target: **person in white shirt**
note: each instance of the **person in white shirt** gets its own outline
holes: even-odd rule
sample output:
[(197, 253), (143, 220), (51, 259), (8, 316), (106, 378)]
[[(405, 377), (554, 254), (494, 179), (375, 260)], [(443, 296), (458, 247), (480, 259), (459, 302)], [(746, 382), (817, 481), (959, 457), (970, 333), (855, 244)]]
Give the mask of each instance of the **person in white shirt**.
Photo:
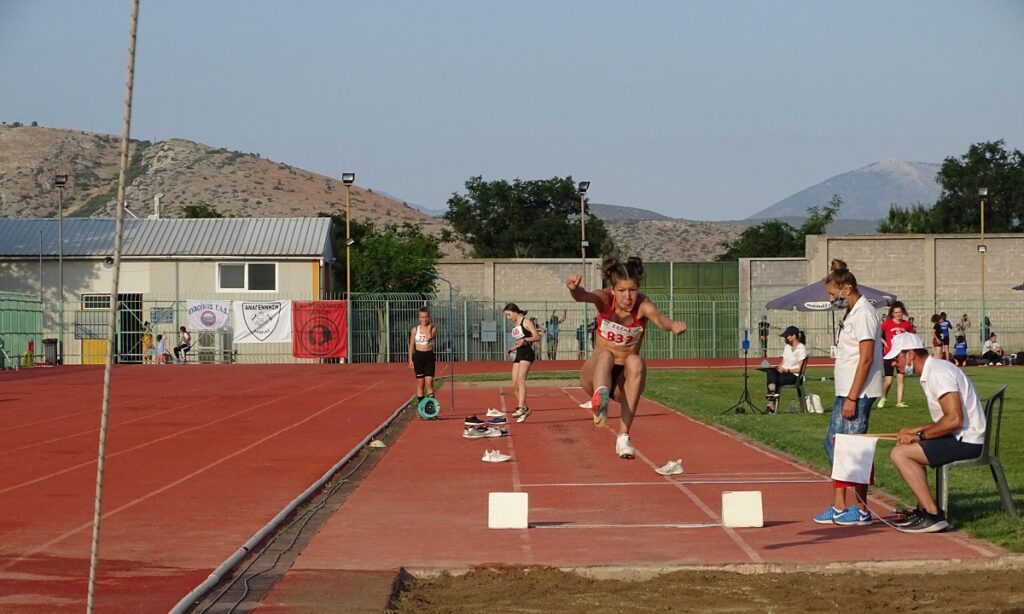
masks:
[(895, 337), (886, 359), (895, 359), (894, 364), (899, 371), (908, 375), (918, 371), (932, 421), (928, 424), (901, 428), (897, 436), (897, 444), (889, 454), (892, 462), (914, 494), (918, 502), (917, 508), (905, 514), (893, 524), (903, 532), (937, 532), (949, 527), (944, 511), (939, 509), (929, 489), (925, 466), (935, 467), (959, 460), (977, 458), (982, 451), (986, 428), (986, 419), (983, 407), (972, 383), (963, 371), (951, 363), (931, 357), (919, 336), (910, 332)]
[(799, 378), (804, 360), (807, 355), (806, 348), (804, 344), (804, 333), (794, 326), (789, 326), (779, 335), (786, 340), (781, 363), (775, 367), (766, 369), (767, 385), (767, 392), (766, 397), (767, 401), (766, 412), (770, 414), (775, 413), (780, 395), (779, 390), (781, 386), (795, 385)]
[(998, 342), (996, 333), (991, 333), (983, 346), (983, 350), (982, 359), (986, 360), (989, 366), (994, 365), (1001, 366), (1003, 363), (1004, 351), (1000, 343)]
[[(843, 261), (834, 259), (831, 266), (832, 271), (826, 279), (826, 290), (835, 307), (846, 308), (847, 312), (840, 324), (837, 336), (834, 372), (835, 400), (829, 427), (824, 443), (824, 448), (830, 464), (834, 458), (834, 438), (836, 434), (862, 434), (867, 432), (871, 408), (874, 402), (883, 393), (882, 368), (881, 321), (877, 312), (868, 300), (859, 293), (856, 278)], [(834, 484), (834, 501), (826, 510), (812, 519), (819, 524), (870, 525), (872, 517), (866, 506), (868, 485), (842, 482), (837, 480)], [(852, 507), (846, 509), (846, 493), (849, 487), (855, 488), (857, 498)]]

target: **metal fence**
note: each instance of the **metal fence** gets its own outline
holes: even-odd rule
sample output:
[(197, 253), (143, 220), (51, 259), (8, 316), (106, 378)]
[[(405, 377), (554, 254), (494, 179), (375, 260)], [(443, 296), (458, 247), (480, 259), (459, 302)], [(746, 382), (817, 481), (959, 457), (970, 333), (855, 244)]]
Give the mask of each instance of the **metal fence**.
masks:
[[(501, 314), (506, 302), (474, 300), (456, 297), (449, 302), (448, 295), (394, 294), (353, 294), (350, 306), (350, 358), (356, 362), (407, 362), (409, 339), (420, 307), (427, 306), (440, 333), (434, 347), (440, 361), (507, 361), (513, 324)], [(752, 357), (761, 355), (756, 323), (765, 314), (771, 323), (767, 352), (771, 356), (780, 355), (783, 343), (778, 334), (787, 326), (796, 325), (807, 333), (807, 345), (811, 355), (828, 356), (840, 314), (766, 311), (761, 304), (741, 305), (735, 295), (680, 294), (649, 297), (664, 314), (687, 322), (688, 332), (678, 337), (649, 325), (642, 355), (651, 358), (712, 358), (741, 356), (745, 322), (750, 321), (749, 337)], [(61, 338), (65, 364), (102, 363), (106, 352), (108, 302), (95, 296), (61, 307), (32, 296), (0, 293), (0, 333), (10, 358), (23, 357), (31, 341), (38, 361), (44, 359), (43, 341)], [(592, 323), (596, 315), (593, 306), (572, 301), (516, 301), (543, 332), (537, 360), (570, 360), (587, 357), (593, 346)], [(142, 323), (151, 321), (154, 333), (166, 336), (168, 349), (176, 343), (178, 326), (186, 323), (186, 301), (163, 296), (128, 294), (120, 295), (115, 354), (120, 363), (142, 362)], [(233, 345), (233, 331), (229, 329), (193, 334), (192, 360), (205, 363), (257, 363), (318, 362), (293, 357), (291, 343)], [(904, 300), (922, 335), (929, 339), (932, 311), (943, 310), (954, 325), (967, 313), (969, 322), (966, 333), (970, 354), (981, 354), (981, 308), (979, 300), (950, 300), (939, 303)], [(986, 303), (986, 312), (1007, 353), (1024, 350), (1024, 300)], [(188, 297), (193, 300), (313, 300), (307, 296), (218, 295), (214, 297)], [(557, 334), (549, 335), (548, 321), (554, 313), (560, 318)]]

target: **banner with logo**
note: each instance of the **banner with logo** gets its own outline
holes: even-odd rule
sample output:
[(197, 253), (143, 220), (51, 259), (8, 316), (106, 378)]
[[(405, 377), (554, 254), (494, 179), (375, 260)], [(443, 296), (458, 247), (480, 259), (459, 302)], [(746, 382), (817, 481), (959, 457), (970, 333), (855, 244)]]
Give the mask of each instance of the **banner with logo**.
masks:
[(235, 344), (252, 343), (291, 342), (292, 335), (291, 301), (283, 300), (281, 301), (233, 301), (234, 323), (233, 340)]
[[(186, 304), (187, 312), (187, 326), (190, 331), (217, 330), (227, 327), (231, 313), (231, 301), (193, 300), (187, 300)], [(153, 322), (157, 322), (156, 317)]]
[(300, 358), (336, 358), (347, 357), (347, 301), (317, 301), (305, 302), (295, 301), (292, 306), (293, 356)]

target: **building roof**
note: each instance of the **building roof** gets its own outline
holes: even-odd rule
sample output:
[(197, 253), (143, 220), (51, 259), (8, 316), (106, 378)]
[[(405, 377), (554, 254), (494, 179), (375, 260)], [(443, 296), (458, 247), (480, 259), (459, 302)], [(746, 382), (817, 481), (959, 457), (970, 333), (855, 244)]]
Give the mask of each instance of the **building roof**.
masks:
[[(165, 219), (125, 219), (122, 240), (122, 257), (136, 259), (150, 257), (321, 257), (328, 261), (334, 260), (330, 218), (219, 218)], [(60, 221), (52, 218), (0, 218), (0, 257), (39, 257), (41, 250), (43, 258), (58, 257)], [(64, 218), (63, 223), (63, 257), (105, 257), (113, 254), (115, 222), (114, 218)]]

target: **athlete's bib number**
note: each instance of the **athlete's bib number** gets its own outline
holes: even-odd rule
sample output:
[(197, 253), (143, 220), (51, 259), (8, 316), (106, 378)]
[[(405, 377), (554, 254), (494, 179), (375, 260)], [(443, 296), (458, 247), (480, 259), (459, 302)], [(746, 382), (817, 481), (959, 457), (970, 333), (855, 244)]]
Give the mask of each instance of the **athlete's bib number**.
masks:
[(599, 329), (600, 336), (612, 344), (624, 346), (630, 346), (638, 344), (644, 335), (644, 328), (636, 326), (629, 327), (607, 320), (603, 320)]

